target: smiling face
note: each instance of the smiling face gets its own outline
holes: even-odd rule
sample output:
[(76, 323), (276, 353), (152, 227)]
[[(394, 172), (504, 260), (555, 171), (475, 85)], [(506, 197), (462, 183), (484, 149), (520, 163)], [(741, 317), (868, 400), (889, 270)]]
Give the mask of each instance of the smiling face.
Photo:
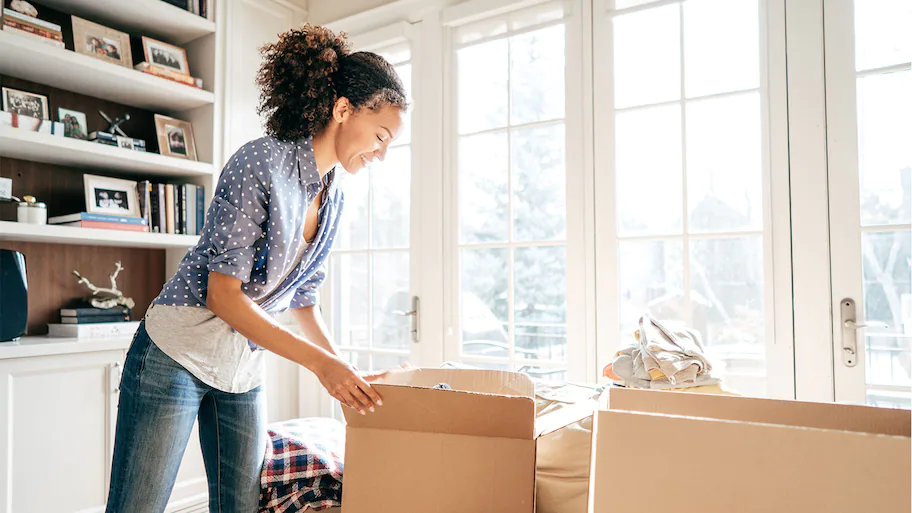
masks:
[(403, 109), (389, 105), (385, 105), (376, 110), (365, 108), (354, 110), (346, 98), (341, 98), (337, 101), (333, 114), (334, 120), (338, 123), (334, 144), (335, 152), (339, 162), (345, 170), (353, 175), (375, 160), (384, 160), (388, 147), (402, 132), (406, 114)]

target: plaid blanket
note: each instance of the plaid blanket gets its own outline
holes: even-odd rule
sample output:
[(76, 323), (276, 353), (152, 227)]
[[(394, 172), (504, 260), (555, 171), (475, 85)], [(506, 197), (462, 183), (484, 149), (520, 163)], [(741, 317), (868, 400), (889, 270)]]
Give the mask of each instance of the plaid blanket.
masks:
[(345, 427), (338, 421), (327, 418), (306, 418), (269, 425), (268, 432), (270, 438), (261, 476), (261, 489), (259, 513), (292, 513), (305, 511), (309, 508), (315, 511), (341, 505)]

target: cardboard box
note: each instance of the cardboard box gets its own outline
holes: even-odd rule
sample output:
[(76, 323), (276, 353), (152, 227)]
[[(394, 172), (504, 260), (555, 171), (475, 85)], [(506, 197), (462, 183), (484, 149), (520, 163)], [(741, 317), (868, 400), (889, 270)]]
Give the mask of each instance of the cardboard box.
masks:
[[(417, 369), (390, 375), (384, 382), (373, 385), (384, 401), (376, 412), (364, 416), (345, 408), (346, 428), (345, 471), (342, 501), (344, 513), (424, 513), (467, 512), (534, 513), (536, 439), (592, 414), (594, 403), (578, 405), (536, 419), (533, 382), (526, 375), (500, 371), (441, 369)], [(446, 383), (452, 390), (433, 389), (438, 383)]]
[(617, 388), (606, 391), (605, 402), (594, 417), (590, 509), (591, 513), (614, 513), (632, 511), (674, 511), (678, 513), (791, 512), (857, 513), (864, 512), (910, 512), (911, 447), (910, 438), (910, 411), (846, 405), (624, 389)]

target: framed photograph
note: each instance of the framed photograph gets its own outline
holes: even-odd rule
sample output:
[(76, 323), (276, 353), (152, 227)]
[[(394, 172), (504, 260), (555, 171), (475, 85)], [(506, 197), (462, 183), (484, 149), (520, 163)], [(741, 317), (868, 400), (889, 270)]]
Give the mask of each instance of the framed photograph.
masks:
[(145, 59), (148, 64), (160, 67), (183, 75), (190, 76), (189, 67), (186, 52), (183, 48), (178, 47), (144, 36), (142, 38)]
[(129, 35), (72, 15), (73, 32), (75, 52), (129, 68), (133, 67)]
[(116, 215), (126, 217), (140, 217), (140, 211), (138, 207), (138, 201), (137, 182), (95, 175), (85, 174), (84, 180), (86, 212), (91, 213)]
[(184, 158), (190, 160), (197, 160), (196, 148), (192, 130), (192, 125), (188, 122), (156, 114), (154, 117), (159, 148), (159, 152), (163, 155)]
[(62, 108), (58, 108), (58, 121), (64, 124), (64, 137), (86, 140), (87, 138), (87, 121), (85, 113)]
[(47, 96), (18, 90), (5, 87), (2, 87), (2, 98), (3, 110), (8, 112), (31, 117), (43, 120), (49, 120), (49, 104)]

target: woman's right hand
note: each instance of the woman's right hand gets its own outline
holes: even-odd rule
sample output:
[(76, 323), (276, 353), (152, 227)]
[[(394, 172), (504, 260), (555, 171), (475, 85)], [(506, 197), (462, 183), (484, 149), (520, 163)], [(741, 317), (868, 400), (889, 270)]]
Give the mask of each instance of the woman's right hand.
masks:
[(374, 405), (382, 406), (382, 401), (380, 397), (367, 381), (363, 378), (353, 366), (336, 356), (328, 355), (318, 368), (315, 373), (321, 383), (331, 396), (346, 405), (359, 411), (362, 415), (366, 414), (366, 410), (375, 411)]

